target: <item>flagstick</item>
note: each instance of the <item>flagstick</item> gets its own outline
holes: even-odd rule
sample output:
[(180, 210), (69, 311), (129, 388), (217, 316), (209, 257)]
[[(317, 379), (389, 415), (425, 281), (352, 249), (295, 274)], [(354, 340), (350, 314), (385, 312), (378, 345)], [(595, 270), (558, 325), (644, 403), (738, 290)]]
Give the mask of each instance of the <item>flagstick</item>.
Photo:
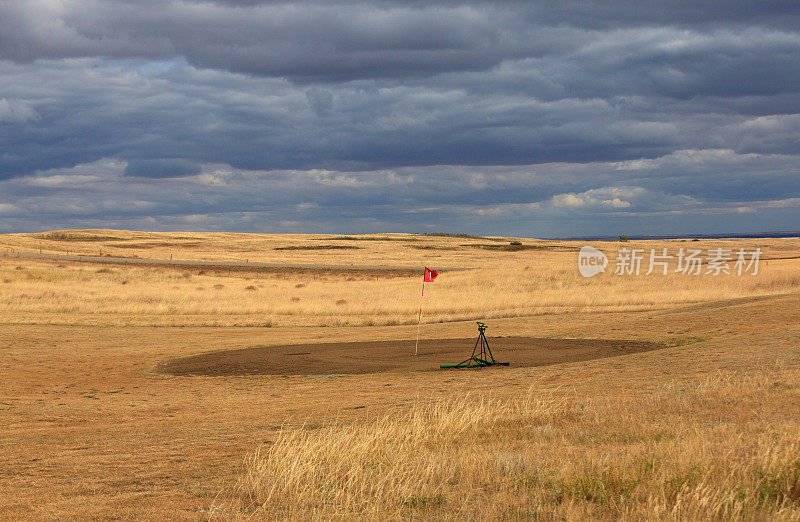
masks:
[(423, 280), (422, 287), (422, 291), (419, 310), (418, 327), (416, 340), (415, 351), (415, 356), (418, 355), (418, 345), (420, 329), (421, 319), (422, 304), (424, 295), (424, 282)]

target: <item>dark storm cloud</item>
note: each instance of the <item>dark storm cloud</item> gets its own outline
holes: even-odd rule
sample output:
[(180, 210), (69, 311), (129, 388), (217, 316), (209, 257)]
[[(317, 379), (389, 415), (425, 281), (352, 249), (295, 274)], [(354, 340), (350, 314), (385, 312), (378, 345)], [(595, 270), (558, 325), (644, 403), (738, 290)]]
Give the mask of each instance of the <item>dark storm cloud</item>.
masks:
[[(418, 9), (397, 7), (367, 9), (359, 5), (306, 4), (302, 3), (266, 4), (240, 9), (210, 4), (192, 4), (180, 2), (59, 2), (35, 1), (0, 7), (0, 56), (24, 63), (43, 58), (50, 59), (100, 56), (118, 58), (168, 59), (181, 56), (194, 65), (269, 76), (283, 76), (301, 80), (325, 80), (437, 73), (448, 70), (484, 69), (497, 63), (519, 43), (504, 43), (503, 31), (488, 17), (467, 7)], [(536, 42), (530, 42), (525, 48), (535, 48)]]
[[(361, 3), (291, 2), (209, 2), (141, 1), (137, 2), (32, 0), (28, 2), (8, 2), (0, 6), (0, 57), (17, 61), (85, 57), (161, 59), (183, 58), (193, 65), (268, 76), (284, 76), (299, 81), (340, 81), (358, 78), (404, 78), (452, 71), (487, 70), (509, 59), (563, 55), (592, 40), (597, 33), (639, 27), (666, 26), (713, 28), (731, 24), (794, 30), (800, 11), (796, 2), (560, 2), (556, 4), (508, 2), (445, 2), (432, 5), (425, 3), (379, 2), (370, 6)], [(640, 55), (629, 58), (651, 60), (650, 56)]]
[(641, 216), (664, 212), (666, 224), (685, 227), (704, 209), (774, 221), (763, 228), (785, 228), (800, 199), (800, 30), (800, 5), (795, 2), (436, 2), (325, 2), (34, 0), (27, 2), (0, 2), (0, 227), (30, 227), (72, 219), (75, 226), (102, 224), (103, 219), (144, 226), (252, 229), (260, 216), (276, 231), (342, 225), (354, 230), (407, 229), (429, 223), (483, 227), (556, 227), (615, 226), (625, 218), (659, 227)]

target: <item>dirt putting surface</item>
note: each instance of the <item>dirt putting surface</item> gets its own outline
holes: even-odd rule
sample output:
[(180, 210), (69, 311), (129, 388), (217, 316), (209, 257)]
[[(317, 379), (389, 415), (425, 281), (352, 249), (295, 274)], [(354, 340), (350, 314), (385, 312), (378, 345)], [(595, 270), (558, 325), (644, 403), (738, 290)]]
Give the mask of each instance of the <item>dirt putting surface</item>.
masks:
[[(210, 352), (167, 360), (158, 365), (157, 370), (164, 373), (186, 376), (279, 375), (319, 375), (440, 370), (439, 364), (459, 363), (471, 355), (476, 339), (450, 339), (420, 340), (419, 355), (414, 356), (415, 340), (332, 343), (274, 346), (260, 346), (242, 349)], [(489, 337), (488, 342), (497, 362), (508, 362), (511, 367), (528, 367), (591, 360), (664, 348), (662, 344), (642, 341), (616, 340), (533, 338), (529, 337)]]

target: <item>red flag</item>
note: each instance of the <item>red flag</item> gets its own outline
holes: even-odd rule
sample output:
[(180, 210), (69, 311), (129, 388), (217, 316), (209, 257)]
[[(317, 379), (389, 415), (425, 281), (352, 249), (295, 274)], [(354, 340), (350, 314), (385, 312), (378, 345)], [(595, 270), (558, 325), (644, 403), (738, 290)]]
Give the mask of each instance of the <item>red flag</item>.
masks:
[(438, 276), (438, 272), (436, 270), (432, 270), (426, 267), (425, 266), (424, 277), (423, 282), (431, 282)]

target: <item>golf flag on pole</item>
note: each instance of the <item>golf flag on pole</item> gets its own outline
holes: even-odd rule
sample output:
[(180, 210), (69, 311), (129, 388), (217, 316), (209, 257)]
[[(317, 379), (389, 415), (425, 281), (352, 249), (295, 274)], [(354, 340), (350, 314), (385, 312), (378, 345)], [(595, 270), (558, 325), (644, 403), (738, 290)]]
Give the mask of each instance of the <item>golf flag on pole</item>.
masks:
[(415, 347), (415, 356), (418, 355), (418, 346), (420, 327), (421, 323), (422, 301), (424, 297), (424, 286), (425, 282), (433, 282), (436, 277), (438, 276), (438, 272), (436, 270), (432, 270), (425, 266), (424, 270), (424, 274), (422, 286), (422, 290), (420, 304), (418, 322), (418, 326), (416, 342)]
[(423, 283), (426, 282), (431, 282), (438, 276), (438, 272), (436, 270), (432, 270), (426, 267), (425, 266), (424, 272), (424, 276)]

